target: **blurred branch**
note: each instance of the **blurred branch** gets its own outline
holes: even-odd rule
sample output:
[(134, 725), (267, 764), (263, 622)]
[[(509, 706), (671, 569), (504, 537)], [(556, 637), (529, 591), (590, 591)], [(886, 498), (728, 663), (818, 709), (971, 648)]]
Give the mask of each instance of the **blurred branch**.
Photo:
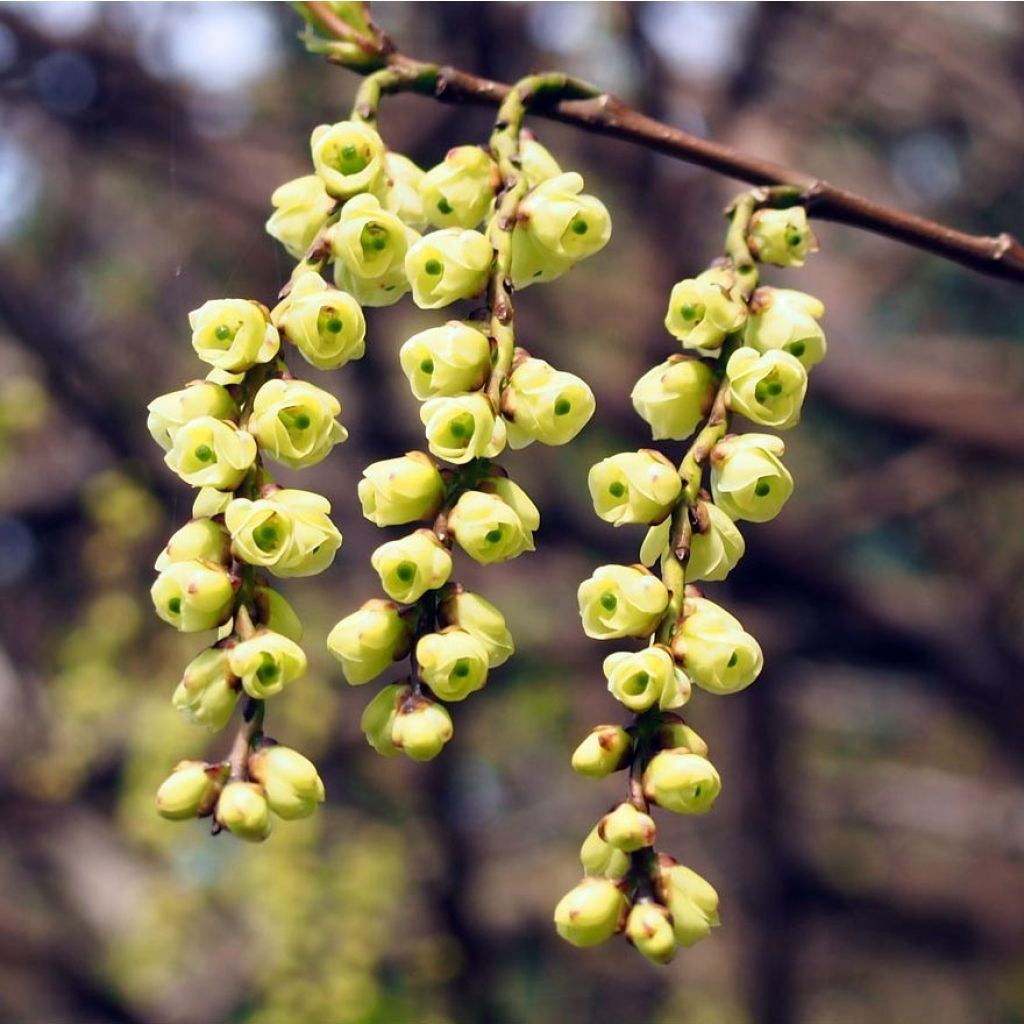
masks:
[[(590, 99), (552, 99), (531, 105), (531, 113), (624, 140), (755, 185), (793, 187), (792, 201), (803, 205), (817, 218), (856, 227), (931, 253), (994, 277), (1024, 284), (1024, 245), (1006, 231), (995, 237), (968, 234), (923, 217), (887, 207), (810, 175), (755, 157), (647, 117), (606, 92)], [(363, 75), (387, 66), (397, 72), (390, 92), (409, 91), (431, 96), (441, 102), (499, 106), (511, 86), (456, 69), (422, 62), (401, 53), (387, 35), (371, 23), (371, 35), (361, 36), (335, 14), (330, 3), (308, 2), (293, 5), (328, 38), (306, 37), (311, 50), (325, 53), (329, 60)]]

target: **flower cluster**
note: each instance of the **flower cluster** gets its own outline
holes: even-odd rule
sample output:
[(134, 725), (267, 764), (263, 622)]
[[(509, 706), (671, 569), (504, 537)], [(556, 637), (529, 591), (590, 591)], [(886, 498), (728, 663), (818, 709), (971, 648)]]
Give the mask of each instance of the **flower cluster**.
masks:
[[(723, 581), (745, 552), (737, 521), (765, 522), (777, 515), (793, 492), (793, 479), (783, 462), (784, 444), (776, 435), (758, 432), (727, 434), (731, 415), (738, 414), (758, 427), (788, 429), (798, 422), (811, 368), (826, 354), (820, 301), (799, 291), (757, 286), (757, 262), (798, 267), (815, 244), (803, 207), (773, 209), (763, 193), (750, 193), (733, 204), (725, 257), (700, 274), (674, 285), (664, 325), (684, 349), (645, 373), (632, 390), (634, 408), (650, 427), (654, 439), (692, 440), (678, 468), (660, 452), (648, 449), (612, 455), (592, 467), (588, 482), (596, 514), (613, 525), (642, 524), (648, 528), (637, 565), (601, 565), (578, 589), (583, 632), (598, 640), (646, 640), (644, 648), (610, 653), (603, 666), (609, 692), (635, 716), (628, 726), (598, 725), (575, 750), (571, 766), (582, 775), (599, 778), (628, 769), (627, 797), (600, 820), (580, 850), (586, 878), (560, 901), (554, 913), (558, 933), (577, 946), (597, 945), (619, 931), (648, 959), (664, 964), (718, 924), (718, 896), (710, 884), (690, 869), (654, 851), (656, 831), (652, 805), (681, 814), (706, 814), (718, 798), (722, 783), (703, 740), (679, 714), (695, 687), (717, 695), (736, 693), (755, 681), (764, 664), (758, 643), (732, 614), (702, 595), (693, 583)], [(709, 467), (710, 491), (703, 487)]]
[[(594, 397), (586, 383), (515, 346), (511, 290), (560, 276), (577, 262), (602, 248), (610, 236), (610, 217), (600, 201), (584, 193), (580, 175), (562, 172), (552, 156), (521, 127), (525, 108), (522, 92), (516, 89), (500, 113), (489, 147), (468, 145), (452, 148), (438, 165), (422, 173), (408, 158), (389, 153), (366, 119), (369, 104), (356, 102), (362, 120), (316, 129), (313, 150), (342, 176), (326, 188), (344, 199), (335, 223), (324, 231), (338, 282), (367, 304), (389, 304), (409, 290), (420, 309), (439, 309), (463, 300), (485, 299), (483, 316), (454, 318), (413, 335), (400, 348), (400, 363), (419, 408), (428, 449), (368, 465), (358, 488), (364, 516), (378, 526), (414, 526), (412, 531), (380, 545), (370, 557), (387, 599), (373, 598), (335, 624), (327, 643), (350, 685), (366, 684), (408, 657), (410, 666), (369, 701), (361, 722), (368, 741), (379, 753), (426, 761), (436, 756), (454, 733), (446, 703), (458, 703), (485, 685), (489, 674), (513, 653), (512, 639), (501, 612), (481, 596), (465, 591), (452, 577), (455, 548), (483, 566), (505, 562), (533, 549), (540, 518), (536, 505), (494, 460), (507, 447), (566, 444), (580, 432), (594, 412)], [(347, 146), (362, 154), (357, 161), (346, 158)]]

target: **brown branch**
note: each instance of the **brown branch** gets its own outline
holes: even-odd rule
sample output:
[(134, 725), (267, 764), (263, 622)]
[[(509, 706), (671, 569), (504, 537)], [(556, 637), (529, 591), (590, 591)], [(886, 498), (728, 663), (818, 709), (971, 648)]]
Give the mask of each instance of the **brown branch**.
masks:
[[(818, 219), (844, 224), (887, 237), (993, 277), (1024, 284), (1024, 245), (1009, 233), (992, 236), (972, 235), (917, 215), (890, 208), (810, 175), (749, 155), (650, 118), (606, 93), (591, 99), (569, 99), (532, 105), (531, 113), (633, 143), (678, 159), (754, 185), (793, 186), (793, 201), (801, 203)], [(377, 56), (377, 64), (349, 60), (342, 51), (329, 56), (331, 60), (362, 75), (385, 66), (400, 67), (405, 72), (400, 89), (428, 95), (444, 103), (499, 106), (511, 86), (449, 67), (440, 67), (410, 58), (394, 48), (390, 39), (378, 30), (373, 40), (363, 38), (361, 49)], [(326, 34), (338, 29), (337, 40), (352, 43), (351, 26), (339, 26), (325, 3), (296, 3)]]

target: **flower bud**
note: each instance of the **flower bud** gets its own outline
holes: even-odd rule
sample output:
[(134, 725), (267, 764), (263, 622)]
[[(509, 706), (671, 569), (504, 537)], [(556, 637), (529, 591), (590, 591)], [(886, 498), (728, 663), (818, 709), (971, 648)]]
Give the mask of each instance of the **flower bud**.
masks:
[(751, 216), (747, 238), (747, 243), (753, 256), (761, 262), (783, 267), (802, 267), (807, 255), (817, 251), (817, 241), (808, 223), (806, 211), (801, 205), (785, 209), (759, 209)]
[(314, 167), (330, 195), (344, 199), (363, 193), (377, 190), (383, 185), (385, 149), (383, 142), (376, 130), (361, 122), (346, 121), (328, 125), (317, 126), (311, 134), (311, 150)]
[(438, 396), (452, 396), (477, 390), (486, 381), (492, 363), (488, 335), (468, 324), (453, 320), (443, 325), (422, 331), (410, 338), (402, 345), (399, 355), (400, 363), (415, 397), (422, 401)]
[(630, 803), (624, 801), (602, 818), (598, 825), (598, 834), (605, 842), (626, 853), (652, 846), (656, 837), (656, 827), (653, 819)]
[(657, 523), (670, 515), (682, 491), (682, 482), (676, 467), (657, 451), (644, 449), (636, 452), (623, 452), (607, 458), (591, 467), (588, 476), (588, 485), (596, 514), (605, 521), (613, 523), (616, 527), (632, 523)]
[(501, 176), (495, 161), (480, 146), (464, 145), (449, 150), (442, 162), (425, 173), (419, 187), (425, 213), (430, 223), (439, 228), (473, 228), (484, 219), (501, 184)]
[(296, 346), (305, 361), (322, 370), (335, 369), (364, 356), (366, 326), (364, 314), (358, 302), (346, 292), (332, 287), (316, 272), (308, 269), (295, 276), (290, 292), (272, 311), (271, 318), (287, 340)]
[(248, 695), (257, 700), (264, 700), (279, 693), (288, 684), (304, 674), (307, 667), (306, 655), (298, 644), (284, 636), (267, 629), (258, 629), (252, 637), (239, 643), (228, 651), (229, 665), (232, 672), (239, 677), (243, 688)]
[(729, 400), (731, 409), (759, 425), (787, 429), (798, 424), (807, 386), (807, 371), (797, 358), (784, 351), (772, 350), (762, 354), (751, 348), (744, 347), (735, 351), (728, 361), (726, 372), (730, 385)]
[(249, 841), (257, 842), (264, 841), (270, 834), (272, 825), (269, 813), (269, 807), (262, 787), (257, 784), (248, 782), (229, 782), (221, 793), (216, 806), (216, 821), (237, 837)]
[(371, 564), (380, 576), (382, 587), (388, 596), (401, 604), (413, 604), (428, 590), (435, 590), (446, 583), (452, 571), (452, 557), (431, 530), (420, 529), (405, 537), (380, 545), (371, 556)]
[(382, 688), (365, 708), (361, 718), (361, 728), (370, 746), (383, 756), (392, 757), (398, 756), (400, 752), (392, 741), (392, 731), (399, 707), (408, 697), (411, 692), (411, 686), (400, 684), (392, 684)]
[(578, 589), (578, 601), (584, 632), (593, 639), (614, 639), (628, 636), (646, 637), (655, 629), (669, 602), (669, 594), (662, 581), (641, 567), (632, 566), (606, 565), (598, 568)]
[(487, 286), (494, 252), (488, 239), (478, 231), (450, 228), (428, 233), (410, 247), (405, 257), (405, 273), (412, 288), (414, 303), (422, 309), (437, 309), (480, 294)]
[(631, 394), (632, 403), (638, 415), (650, 426), (654, 440), (668, 439), (681, 440), (687, 439), (711, 410), (716, 390), (716, 381), (713, 369), (698, 359), (674, 356), (650, 369), (636, 383)]
[(799, 359), (806, 369), (810, 369), (824, 358), (826, 351), (826, 337), (818, 321), (824, 314), (824, 306), (818, 299), (808, 294), (793, 290), (762, 287), (755, 291), (750, 303), (750, 314), (744, 334), (744, 344), (762, 352), (782, 350)]
[(440, 699), (451, 702), (460, 701), (483, 687), (486, 682), (488, 670), (487, 652), (482, 644), (468, 633), (456, 627), (449, 627), (441, 632), (429, 633), (420, 638), (416, 647), (416, 658), (420, 668), (423, 680)]
[(741, 533), (726, 513), (712, 502), (702, 501), (697, 507), (705, 518), (706, 528), (702, 531), (694, 530), (691, 536), (689, 553), (686, 565), (686, 580), (692, 583), (699, 581), (717, 582), (725, 579), (745, 552), (745, 543)]
[(624, 895), (613, 881), (605, 878), (585, 878), (559, 901), (554, 912), (554, 922), (559, 935), (565, 940), (578, 947), (590, 947), (599, 945), (608, 940), (622, 926), (627, 904)]
[(166, 453), (164, 462), (183, 480), (194, 487), (211, 487), (223, 491), (232, 491), (241, 483), (257, 455), (256, 441), (248, 432), (238, 429), (233, 423), (208, 417), (200, 417), (189, 422), (176, 431), (172, 448)]
[(455, 464), (464, 464), (478, 457), (494, 457), (505, 447), (506, 433), (504, 421), (496, 418), (490, 402), (484, 394), (478, 392), (454, 397), (441, 397), (430, 399), (421, 406), (420, 417), (424, 425), (429, 449), (435, 456)]
[(658, 886), (661, 897), (672, 916), (674, 936), (680, 945), (690, 947), (710, 933), (711, 929), (719, 924), (718, 906), (719, 898), (714, 888), (701, 876), (689, 868), (675, 862), (672, 858), (662, 855), (659, 859), (659, 873)]
[(676, 955), (677, 945), (670, 913), (666, 908), (649, 900), (645, 900), (635, 904), (628, 915), (625, 931), (626, 937), (641, 954), (654, 963), (666, 964), (672, 961)]
[(335, 263), (335, 284), (349, 293), (360, 303), (371, 306), (387, 306), (397, 301), (410, 289), (404, 265), (407, 248), (420, 237), (396, 216), (382, 208), (379, 201), (373, 195), (358, 195), (344, 204), (338, 221), (331, 230), (330, 241)]
[(198, 559), (218, 564), (226, 564), (230, 553), (230, 539), (226, 530), (222, 525), (208, 518), (198, 518), (191, 520), (174, 533), (157, 559), (154, 568), (160, 572), (172, 563)]
[(580, 850), (580, 860), (587, 875), (607, 878), (617, 880), (625, 876), (630, 867), (630, 856), (600, 838), (598, 826), (595, 826), (588, 835)]
[(404, 456), (373, 463), (365, 469), (357, 490), (364, 517), (378, 526), (400, 525), (419, 520), (432, 520), (439, 511), (445, 497), (445, 485), (436, 465), (424, 452), (411, 452)]
[(684, 607), (686, 617), (673, 642), (673, 649), (677, 658), (681, 656), (684, 667), (695, 683), (705, 690), (722, 695), (738, 692), (748, 686), (757, 678), (763, 666), (762, 652), (755, 638), (744, 631), (739, 621), (721, 607), (706, 599), (694, 598), (686, 601)]
[(349, 432), (334, 418), (342, 412), (340, 402), (331, 394), (307, 382), (296, 380), (272, 379), (263, 384), (255, 396), (248, 426), (260, 446), (271, 458), (294, 469), (315, 465), (329, 454), (334, 445), (347, 439)]
[(768, 434), (751, 433), (728, 436), (714, 448), (711, 454), (711, 487), (715, 502), (733, 520), (745, 520), (753, 522), (766, 522), (777, 516), (793, 491), (793, 478), (781, 461), (786, 446), (780, 438)]
[(268, 321), (266, 309), (257, 303), (241, 299), (209, 300), (188, 315), (192, 333), (192, 345), (199, 358), (218, 369), (232, 373), (246, 371), (256, 364), (269, 362), (278, 352), (280, 341), (277, 329)]
[(643, 790), (648, 799), (669, 811), (684, 814), (703, 814), (711, 809), (721, 789), (721, 780), (713, 765), (705, 758), (685, 749), (660, 750), (650, 761), (643, 775)]
[(172, 697), (172, 704), (190, 722), (205, 726), (214, 731), (218, 731), (226, 726), (235, 710), (240, 693), (240, 686), (230, 668), (227, 651), (220, 647), (211, 647), (194, 658), (185, 669), (183, 676)]
[(581, 194), (584, 184), (582, 176), (570, 171), (544, 181), (531, 190), (520, 203), (515, 231), (523, 231), (538, 245), (552, 255), (575, 262), (593, 255), (606, 245), (611, 235), (611, 220), (607, 209), (602, 202), (593, 196)]
[(419, 188), (424, 175), (423, 170), (407, 157), (401, 154), (389, 151), (385, 155), (385, 170), (387, 178), (387, 188), (383, 197), (384, 208), (397, 216), (409, 227), (418, 232), (425, 230), (428, 224)]
[(230, 575), (224, 568), (209, 562), (193, 560), (173, 563), (161, 572), (151, 588), (151, 595), (157, 614), (166, 622), (183, 632), (196, 632), (218, 627), (230, 618), (235, 592)]
[(218, 420), (234, 418), (238, 412), (237, 406), (224, 386), (207, 381), (196, 381), (187, 385), (184, 389), (159, 396), (148, 404), (147, 428), (154, 439), (166, 452), (173, 447), (175, 434), (185, 424), (202, 417), (211, 417)]
[(511, 374), (502, 397), (502, 411), (508, 422), (508, 439), (512, 448), (520, 449), (536, 441), (553, 446), (566, 444), (575, 438), (592, 417), (595, 407), (594, 395), (584, 380), (568, 372), (556, 370), (544, 360), (527, 357)]
[(194, 519), (210, 518), (221, 515), (225, 512), (228, 506), (233, 499), (233, 494), (229, 491), (225, 492), (212, 487), (202, 487), (197, 491), (192, 508), (192, 515)]
[(287, 747), (271, 744), (260, 748), (248, 759), (248, 775), (263, 787), (266, 799), (271, 811), (287, 821), (311, 816), (325, 797), (324, 785), (314, 764), (300, 753)]
[(449, 530), (459, 545), (469, 556), (482, 565), (508, 561), (527, 551), (535, 550), (533, 532), (539, 527), (539, 512), (524, 492), (519, 492), (525, 500), (518, 502), (519, 508), (515, 508), (497, 494), (471, 490), (460, 496), (448, 518)]
[(156, 795), (157, 812), (163, 817), (170, 820), (181, 820), (208, 815), (212, 812), (228, 774), (227, 764), (211, 764), (201, 761), (184, 760), (178, 763), (171, 774), (160, 786)]
[(572, 756), (572, 768), (581, 775), (592, 778), (601, 778), (626, 767), (631, 762), (632, 746), (632, 739), (629, 733), (619, 725), (599, 725), (593, 729), (577, 747)]
[(521, 169), (529, 188), (534, 188), (540, 183), (563, 173), (558, 163), (546, 147), (539, 143), (529, 130), (523, 129), (520, 134), (520, 157)]
[(293, 258), (302, 259), (335, 207), (335, 201), (327, 192), (322, 179), (317, 174), (300, 177), (286, 182), (273, 191), (271, 201), (275, 211), (267, 221), (265, 227), (267, 233), (281, 243)]
[(708, 745), (682, 718), (674, 714), (664, 715), (656, 733), (656, 740), (659, 747), (665, 749), (684, 748), (690, 752), (706, 758), (708, 754)]
[(639, 651), (614, 653), (606, 657), (603, 664), (603, 670), (608, 681), (608, 691), (627, 708), (638, 713), (658, 704), (663, 710), (681, 706), (690, 698), (690, 681), (682, 671), (677, 668), (668, 649), (660, 644)]
[(680, 281), (672, 288), (664, 326), (687, 350), (694, 350), (703, 355), (716, 355), (728, 335), (742, 328), (747, 318), (747, 308), (742, 298), (732, 293), (736, 281), (734, 272), (727, 268), (710, 268), (696, 277)]
[(440, 616), (444, 624), (457, 626), (478, 640), (487, 652), (489, 668), (495, 668), (505, 663), (514, 652), (514, 644), (504, 616), (494, 605), (477, 594), (457, 589), (440, 605)]
[(278, 577), (289, 578), (315, 575), (329, 566), (342, 542), (342, 536), (329, 518), (331, 507), (329, 501), (319, 494), (297, 489), (278, 489), (255, 501), (238, 498), (232, 501), (225, 514), (225, 522), (232, 539), (232, 550), (236, 557), (249, 564), (265, 567)]
[(391, 739), (393, 744), (411, 759), (420, 762), (430, 761), (439, 754), (454, 733), (450, 716), (444, 707), (421, 696), (413, 702), (406, 701), (399, 705), (392, 728)]
[(301, 641), (303, 633), (303, 627), (295, 611), (289, 603), (280, 593), (266, 586), (255, 586), (253, 593), (253, 598), (257, 611), (257, 621), (269, 629), (280, 634), (297, 643)]
[(349, 685), (361, 685), (373, 679), (397, 660), (404, 657), (410, 649), (411, 634), (408, 622), (400, 614), (398, 608), (393, 602), (375, 599), (364, 603), (360, 609), (340, 620), (331, 630), (327, 639), (328, 650), (341, 662), (344, 675)]

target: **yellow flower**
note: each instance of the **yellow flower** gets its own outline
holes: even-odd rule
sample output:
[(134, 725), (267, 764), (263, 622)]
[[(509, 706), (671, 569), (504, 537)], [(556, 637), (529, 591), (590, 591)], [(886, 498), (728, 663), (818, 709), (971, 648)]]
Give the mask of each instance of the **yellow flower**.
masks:
[(622, 802), (601, 819), (598, 825), (598, 834), (605, 842), (626, 853), (633, 852), (653, 845), (656, 837), (656, 828), (654, 820), (647, 814), (639, 810), (630, 802)]
[(741, 435), (729, 435), (712, 450), (711, 457), (711, 487), (715, 502), (733, 520), (764, 522), (771, 520), (779, 513), (793, 491), (793, 478), (781, 461), (785, 451), (784, 441), (772, 435), (750, 433)]
[(502, 411), (508, 422), (508, 440), (513, 449), (523, 448), (535, 441), (554, 446), (563, 445), (574, 439), (589, 421), (595, 409), (594, 395), (586, 382), (571, 373), (556, 370), (544, 360), (527, 357), (511, 374), (502, 397)]
[(784, 267), (802, 267), (807, 255), (817, 251), (817, 241), (808, 223), (806, 211), (801, 205), (785, 209), (758, 209), (751, 217), (747, 238), (747, 242), (754, 257), (762, 262)]
[(606, 657), (602, 668), (608, 681), (608, 691), (627, 708), (638, 713), (658, 704), (663, 710), (679, 707), (688, 701), (691, 689), (690, 682), (684, 673), (677, 668), (669, 651), (660, 644), (639, 651), (614, 653)]
[(228, 656), (230, 668), (234, 675), (240, 678), (242, 686), (246, 693), (255, 699), (262, 700), (278, 694), (287, 685), (304, 674), (307, 667), (306, 655), (298, 644), (284, 636), (267, 629), (259, 629), (250, 638), (229, 649)]
[(606, 565), (598, 568), (578, 589), (578, 600), (584, 631), (592, 639), (615, 639), (629, 636), (646, 637), (655, 629), (668, 605), (669, 595), (662, 581), (641, 567), (634, 566)]
[(422, 401), (439, 396), (452, 396), (477, 390), (485, 383), (491, 368), (491, 351), (487, 335), (472, 325), (453, 320), (441, 326), (427, 329), (409, 338), (400, 348), (399, 361), (415, 397)]
[(721, 779), (709, 760), (686, 749), (660, 750), (650, 761), (643, 775), (643, 790), (648, 799), (669, 811), (684, 814), (703, 814), (709, 811), (716, 800), (721, 788)]
[(730, 385), (729, 400), (731, 409), (759, 425), (787, 429), (798, 424), (808, 382), (807, 371), (797, 358), (782, 350), (771, 350), (762, 354), (752, 348), (744, 347), (735, 351), (729, 359), (726, 370)]
[(260, 447), (272, 458), (294, 469), (315, 465), (329, 454), (334, 445), (347, 439), (349, 432), (334, 418), (341, 413), (341, 405), (333, 395), (309, 383), (297, 380), (272, 379), (262, 385), (254, 398), (248, 426)]
[(268, 234), (281, 243), (290, 254), (297, 259), (302, 259), (335, 206), (335, 201), (327, 192), (322, 179), (316, 174), (299, 177), (284, 183), (271, 194), (271, 202), (275, 211), (268, 220), (265, 227)]
[(449, 528), (457, 543), (469, 556), (482, 565), (508, 561), (527, 551), (534, 551), (533, 533), (539, 525), (539, 514), (532, 502), (520, 489), (516, 488), (521, 497), (514, 498), (512, 505), (499, 494), (473, 490), (463, 492), (449, 516)]
[(664, 439), (683, 440), (689, 437), (711, 409), (716, 389), (716, 381), (713, 369), (697, 359), (675, 355), (645, 373), (636, 383), (631, 394), (632, 403), (637, 413), (652, 428), (652, 437), (656, 440)]
[(670, 515), (682, 491), (682, 482), (676, 467), (658, 451), (646, 449), (635, 452), (624, 452), (609, 457), (594, 465), (588, 473), (588, 485), (596, 514), (602, 519), (617, 526), (633, 523), (657, 523)]
[(743, 630), (739, 621), (721, 607), (704, 598), (688, 598), (684, 606), (686, 617), (673, 642), (673, 648), (682, 658), (684, 666), (692, 681), (704, 689), (717, 694), (727, 694), (737, 692), (750, 685), (760, 673), (763, 666), (763, 655), (755, 638)]
[(439, 397), (428, 400), (421, 406), (420, 417), (423, 423), (430, 453), (453, 464), (463, 464), (479, 457), (494, 457), (505, 448), (506, 434), (504, 420), (496, 419), (490, 402), (484, 394), (478, 392), (452, 397)]
[(824, 306), (818, 299), (808, 294), (793, 290), (763, 287), (756, 290), (751, 300), (749, 317), (744, 334), (744, 344), (762, 352), (782, 350), (799, 359), (806, 369), (810, 369), (824, 358), (827, 349), (825, 334), (818, 321), (824, 314)]
[(270, 810), (283, 819), (292, 820), (311, 816), (325, 797), (324, 785), (313, 762), (295, 750), (273, 744), (260, 747), (248, 760), (248, 771), (251, 778), (262, 786)]
[(449, 627), (440, 632), (426, 634), (419, 639), (416, 649), (416, 658), (420, 668), (423, 680), (440, 699), (453, 702), (462, 700), (485, 685), (488, 672), (488, 656), (483, 644), (468, 633), (456, 627)]
[(665, 320), (666, 329), (687, 349), (694, 350), (703, 355), (716, 355), (726, 337), (742, 328), (747, 318), (747, 308), (742, 298), (732, 294), (736, 281), (734, 272), (728, 268), (712, 268), (693, 278), (682, 280), (673, 287)]
[(173, 447), (166, 453), (164, 461), (184, 481), (194, 487), (210, 487), (223, 491), (230, 491), (239, 486), (256, 458), (257, 446), (253, 437), (230, 422), (206, 416), (195, 419), (181, 427), (175, 434)]
[(220, 647), (212, 647), (202, 652), (189, 663), (172, 697), (172, 704), (189, 722), (206, 726), (213, 731), (218, 731), (226, 726), (233, 714), (240, 695), (240, 686), (229, 665), (227, 651)]
[(605, 842), (599, 835), (598, 826), (595, 826), (588, 835), (581, 847), (580, 854), (581, 863), (587, 875), (617, 880), (625, 876), (629, 870), (631, 862), (629, 855)]
[(219, 627), (231, 617), (235, 591), (231, 577), (223, 567), (209, 562), (192, 560), (173, 563), (161, 572), (151, 589), (151, 596), (158, 616), (181, 632), (196, 632)]
[(440, 617), (444, 624), (457, 626), (468, 633), (480, 642), (487, 652), (489, 668), (495, 668), (505, 663), (514, 652), (513, 639), (502, 613), (491, 603), (477, 594), (465, 591), (456, 585), (440, 606)]
[(209, 300), (188, 315), (192, 333), (192, 345), (199, 358), (220, 370), (235, 373), (250, 369), (253, 365), (270, 361), (278, 352), (280, 341), (277, 329), (269, 322), (265, 308), (252, 301), (240, 299)]
[(330, 195), (344, 199), (365, 192), (375, 191), (383, 185), (385, 169), (385, 147), (379, 135), (373, 128), (360, 122), (346, 121), (328, 125), (320, 125), (313, 130), (311, 137), (311, 150), (314, 167)]
[(453, 727), (450, 716), (444, 707), (423, 697), (410, 701), (406, 701), (399, 705), (392, 727), (391, 740), (394, 745), (412, 760), (423, 762), (431, 760), (438, 755), (453, 735)]
[(406, 276), (412, 289), (415, 304), (422, 309), (437, 309), (462, 299), (471, 298), (483, 292), (487, 285), (494, 254), (490, 242), (479, 231), (449, 228), (429, 233), (411, 245), (406, 254), (404, 266)]
[(572, 756), (571, 766), (579, 774), (592, 778), (602, 778), (627, 766), (632, 752), (632, 739), (629, 733), (619, 725), (600, 725), (595, 727), (577, 747)]
[(177, 431), (186, 424), (200, 417), (211, 417), (215, 419), (233, 419), (238, 413), (237, 405), (224, 386), (207, 381), (196, 381), (187, 385), (184, 389), (159, 396), (148, 404), (147, 428), (154, 439), (166, 452), (172, 448)]
[(243, 782), (229, 782), (221, 793), (216, 806), (216, 818), (219, 824), (237, 837), (249, 841), (257, 842), (264, 841), (270, 834), (272, 825), (269, 813), (269, 807), (262, 787), (255, 783)]
[(175, 562), (199, 559), (219, 564), (226, 564), (230, 553), (230, 539), (223, 525), (208, 518), (197, 518), (191, 520), (174, 533), (157, 559), (154, 567), (158, 572)]
[(671, 857), (662, 854), (659, 858), (659, 879), (658, 886), (662, 900), (672, 915), (673, 929), (676, 940), (682, 946), (689, 947), (708, 935), (711, 929), (719, 924), (718, 904), (720, 900), (715, 889), (702, 877), (691, 869), (675, 862)]
[(329, 286), (316, 271), (306, 270), (296, 277), (290, 292), (271, 312), (272, 320), (308, 363), (320, 369), (336, 369), (364, 355), (366, 326), (364, 314), (358, 302), (346, 292)]
[(480, 146), (464, 145), (449, 150), (442, 162), (426, 172), (419, 185), (424, 211), (430, 223), (439, 228), (473, 228), (485, 217), (501, 184), (501, 177), (496, 164)]
[(686, 580), (693, 583), (703, 580), (711, 582), (723, 581), (745, 552), (745, 543), (741, 533), (726, 513), (711, 502), (701, 501), (697, 507), (703, 515), (707, 527), (701, 531), (696, 530), (691, 534), (689, 555), (686, 565)]
[(622, 927), (627, 905), (624, 895), (612, 880), (604, 878), (585, 878), (559, 901), (554, 912), (554, 922), (559, 935), (565, 940), (578, 947), (589, 947), (599, 945), (606, 941)]
[(398, 607), (393, 602), (375, 599), (364, 603), (360, 609), (340, 620), (331, 630), (327, 639), (328, 650), (341, 662), (346, 681), (351, 685), (360, 685), (373, 679), (397, 660), (404, 657), (410, 649), (411, 633), (408, 622), (400, 615)]
[(666, 908), (649, 900), (642, 900), (633, 906), (627, 918), (625, 933), (627, 938), (639, 952), (654, 963), (667, 964), (676, 956), (676, 941), (673, 931), (672, 916)]
[(428, 590), (436, 590), (447, 582), (452, 570), (452, 557), (431, 530), (420, 529), (405, 537), (380, 545), (371, 556), (371, 564), (380, 576), (382, 587), (389, 597), (402, 604), (413, 604)]
[(156, 795), (156, 805), (159, 815), (170, 820), (181, 820), (208, 815), (212, 812), (227, 777), (227, 765), (185, 760), (178, 763), (171, 774), (160, 786)]

